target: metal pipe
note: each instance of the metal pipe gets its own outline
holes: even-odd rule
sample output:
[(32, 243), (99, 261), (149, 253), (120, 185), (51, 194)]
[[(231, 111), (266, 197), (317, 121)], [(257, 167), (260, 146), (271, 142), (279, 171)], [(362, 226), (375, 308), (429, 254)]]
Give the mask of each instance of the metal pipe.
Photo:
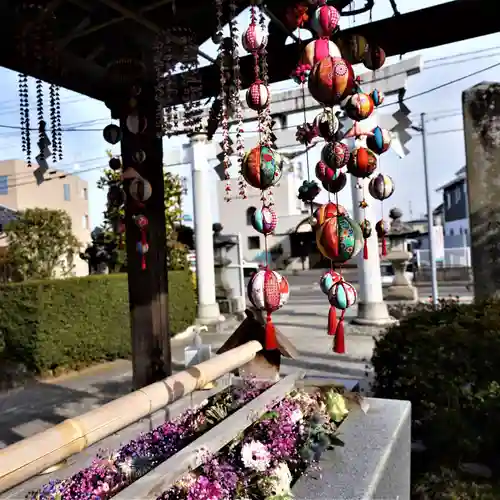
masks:
[(438, 290), (436, 266), (435, 253), (435, 242), (433, 214), (431, 200), (431, 196), (429, 179), (427, 155), (426, 133), (425, 126), (425, 113), (421, 113), (421, 125), (420, 125), (422, 137), (424, 172), (425, 187), (427, 211), (428, 230), (429, 238), (429, 251), (431, 271), (432, 300), (435, 307), (438, 303)]
[(185, 370), (104, 405), (80, 416), (65, 421), (49, 429), (0, 450), (0, 494), (67, 458), (72, 455), (146, 417), (184, 396), (204, 387), (208, 383), (242, 366), (253, 359), (262, 348), (260, 342), (252, 341)]

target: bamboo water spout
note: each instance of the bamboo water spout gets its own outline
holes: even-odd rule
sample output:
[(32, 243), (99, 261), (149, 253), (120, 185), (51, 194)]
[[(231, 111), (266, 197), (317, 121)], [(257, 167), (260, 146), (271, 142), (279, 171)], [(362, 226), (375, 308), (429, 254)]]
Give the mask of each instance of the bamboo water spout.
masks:
[(0, 451), (0, 494), (56, 464), (110, 435), (155, 412), (186, 395), (204, 387), (209, 382), (215, 380), (249, 362), (263, 348), (259, 342), (251, 341), (204, 362), (113, 401), (78, 417), (69, 419), (47, 430), (25, 439)]

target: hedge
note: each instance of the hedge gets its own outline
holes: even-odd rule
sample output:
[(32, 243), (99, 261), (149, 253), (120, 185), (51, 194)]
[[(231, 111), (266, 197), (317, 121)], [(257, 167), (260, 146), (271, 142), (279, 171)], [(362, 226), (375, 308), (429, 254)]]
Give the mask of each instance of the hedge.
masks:
[[(375, 372), (375, 379), (373, 389), (375, 397), (408, 400), (412, 402), (412, 438), (422, 443), (426, 450), (418, 461), (412, 460), (413, 472), (434, 472), (441, 467), (457, 468), (462, 463), (477, 463), (486, 465), (494, 471), (494, 477), (500, 477), (500, 461), (498, 457), (498, 446), (500, 435), (500, 300), (495, 300), (466, 304), (451, 300), (441, 302), (436, 309), (428, 305), (420, 305), (401, 318), (400, 323), (390, 328), (376, 341), (372, 362)], [(477, 498), (474, 496), (440, 496), (428, 497), (424, 495), (417, 498)]]
[[(102, 361), (129, 357), (131, 353), (130, 324), (127, 277), (124, 273), (59, 280), (32, 281), (0, 286), (0, 335), (4, 343), (3, 359), (23, 364), (31, 373), (41, 374), (60, 369), (76, 369)], [(196, 311), (195, 296), (189, 271), (174, 271), (169, 273), (169, 315), (172, 335), (182, 331), (194, 322)]]

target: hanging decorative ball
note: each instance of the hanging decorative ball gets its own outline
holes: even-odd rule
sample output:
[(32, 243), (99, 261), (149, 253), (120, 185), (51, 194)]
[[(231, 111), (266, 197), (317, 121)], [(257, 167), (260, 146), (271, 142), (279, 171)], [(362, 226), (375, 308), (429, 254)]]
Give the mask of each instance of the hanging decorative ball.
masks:
[(121, 159), (117, 157), (111, 157), (108, 164), (111, 170), (116, 171), (120, 170), (122, 166)]
[(133, 219), (138, 228), (142, 231), (144, 231), (147, 227), (149, 223), (147, 217), (141, 214), (142, 215), (135, 215), (134, 214)]
[(385, 53), (383, 49), (375, 45), (367, 45), (363, 57), (363, 63), (367, 69), (374, 71), (378, 70), (384, 65), (386, 57)]
[(354, 286), (350, 283), (342, 279), (333, 285), (333, 287), (329, 290), (328, 297), (330, 304), (334, 307), (341, 310), (345, 310), (352, 306), (356, 304), (357, 298), (357, 293)]
[(373, 130), (371, 135), (367, 137), (366, 141), (367, 147), (375, 153), (379, 155), (387, 151), (390, 147), (392, 139), (389, 131), (381, 128), (377, 126)]
[(372, 99), (375, 107), (382, 105), (385, 99), (385, 96), (383, 92), (379, 90), (375, 89), (369, 94)]
[(277, 152), (266, 146), (258, 145), (249, 152), (245, 154), (242, 164), (242, 174), (247, 183), (258, 189), (264, 190), (276, 184), (280, 179), (282, 172), (282, 161), (281, 157)]
[(103, 134), (104, 140), (110, 144), (114, 145), (120, 142), (120, 141), (122, 137), (122, 133), (120, 127), (114, 124), (111, 124), (106, 126), (103, 130)]
[(388, 175), (380, 173), (376, 176), (370, 180), (368, 189), (371, 196), (376, 199), (382, 201), (387, 199), (394, 193), (395, 187), (394, 183), (391, 177)]
[(251, 217), (251, 222), (254, 229), (258, 232), (262, 234), (267, 235), (273, 232), (277, 225), (277, 217), (276, 213), (272, 207), (265, 206), (261, 208), (254, 211)]
[(315, 172), (318, 179), (322, 182), (326, 180), (331, 180), (337, 176), (338, 169), (332, 168), (323, 161), (320, 160), (316, 165)]
[(132, 114), (127, 117), (126, 122), (126, 126), (130, 133), (135, 134), (135, 135), (143, 133), (147, 127), (147, 119), (144, 117), (137, 114)]
[(336, 135), (339, 129), (340, 124), (338, 119), (331, 109), (326, 109), (318, 115), (317, 115), (313, 123), (317, 131), (318, 135), (327, 141), (335, 141)]
[(148, 253), (149, 249), (149, 243), (140, 241), (136, 243), (136, 249), (139, 254), (139, 255), (143, 256)]
[(267, 312), (267, 318), (265, 344), (266, 350), (273, 350), (278, 348), (275, 331), (271, 321), (271, 314), (282, 307), (287, 302), (289, 295), (289, 285), (287, 280), (277, 272), (267, 269), (261, 269), (254, 274), (249, 281), (247, 291), (249, 300), (256, 309)]
[(347, 101), (344, 107), (344, 110), (348, 117), (356, 121), (360, 121), (365, 119), (369, 117), (372, 113), (374, 109), (374, 104), (370, 96), (364, 93), (359, 92), (350, 96)]
[(312, 28), (317, 34), (320, 37), (325, 37), (329, 38), (337, 28), (339, 23), (340, 15), (339, 11), (334, 7), (325, 4), (317, 8), (310, 19), (310, 24)]
[(267, 36), (264, 30), (257, 23), (252, 23), (242, 35), (242, 44), (244, 49), (250, 53), (254, 53), (259, 51), (263, 49), (267, 44)]
[(372, 233), (372, 226), (369, 220), (368, 219), (364, 219), (364, 220), (360, 222), (360, 226), (363, 236), (364, 240), (370, 237)]
[(346, 186), (347, 182), (347, 177), (345, 173), (337, 170), (334, 178), (333, 179), (322, 181), (322, 185), (325, 190), (331, 193), (337, 193), (341, 191)]
[(328, 294), (334, 285), (342, 280), (342, 276), (338, 273), (332, 270), (328, 270), (321, 276), (319, 284), (321, 290), (324, 294)]
[(251, 84), (246, 93), (246, 101), (249, 108), (255, 111), (261, 111), (269, 104), (270, 94), (268, 87), (264, 85), (261, 81), (257, 81)]
[(304, 49), (300, 61), (300, 65), (308, 65), (312, 68), (319, 62), (326, 58), (342, 58), (341, 53), (336, 44), (325, 38), (309, 42)]
[(354, 65), (362, 62), (364, 54), (366, 49), (367, 43), (366, 39), (361, 35), (352, 35), (348, 36), (343, 36), (338, 39), (337, 42), (344, 58)]
[(313, 216), (310, 216), (308, 219), (308, 221), (312, 229), (314, 230), (318, 224), (318, 223), (317, 219)]
[(337, 263), (344, 263), (358, 254), (363, 245), (363, 240), (361, 231), (359, 224), (346, 215), (340, 215), (327, 219), (319, 228), (316, 233), (316, 240), (317, 246), (323, 256)]
[(146, 159), (146, 153), (142, 150), (137, 150), (132, 156), (134, 162), (138, 164), (142, 164)]
[(363, 147), (358, 147), (351, 152), (347, 168), (349, 173), (355, 177), (362, 178), (367, 178), (374, 172), (377, 166), (377, 157), (371, 150)]
[(143, 203), (151, 197), (152, 193), (152, 188), (150, 183), (141, 177), (136, 177), (131, 181), (129, 189), (129, 193), (132, 198), (139, 203)]
[(317, 221), (317, 225), (322, 225), (328, 220), (332, 218), (337, 217), (337, 215), (347, 215), (347, 211), (342, 205), (338, 205), (334, 203), (330, 202), (319, 207), (314, 213), (314, 217)]
[(354, 92), (356, 87), (353, 69), (349, 62), (339, 57), (326, 57), (316, 64), (313, 68), (309, 76), (308, 85), (309, 90), (314, 99), (327, 106), (339, 105), (346, 97)]
[(331, 168), (335, 170), (340, 169), (348, 165), (350, 154), (349, 147), (345, 144), (340, 142), (329, 142), (322, 148), (321, 155), (321, 160), (325, 163)]
[(318, 185), (315, 181), (310, 181), (304, 180), (298, 191), (299, 192), (298, 197), (301, 201), (308, 202), (312, 202), (320, 192), (320, 189)]

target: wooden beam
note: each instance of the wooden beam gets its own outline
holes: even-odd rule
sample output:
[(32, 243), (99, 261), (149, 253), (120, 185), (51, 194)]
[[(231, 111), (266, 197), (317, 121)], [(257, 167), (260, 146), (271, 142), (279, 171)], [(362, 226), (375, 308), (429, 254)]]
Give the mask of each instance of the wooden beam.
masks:
[(134, 498), (145, 500), (156, 500), (184, 474), (191, 470), (195, 470), (205, 462), (208, 456), (212, 456), (243, 432), (261, 417), (267, 410), (280, 401), (294, 388), (297, 381), (304, 377), (305, 371), (298, 371), (286, 377), (272, 386), (259, 396), (196, 440), (151, 471), (114, 497), (117, 500), (128, 500)]
[[(139, 208), (127, 191), (131, 181), (126, 181), (127, 204), (125, 210), (127, 265), (132, 336), (133, 364), (133, 382), (135, 390), (171, 375), (172, 370), (171, 361), (170, 332), (168, 318), (168, 281), (167, 264), (162, 139), (157, 137), (156, 122), (156, 102), (153, 84), (144, 84), (137, 99), (137, 111), (139, 117), (146, 120), (146, 127), (143, 133), (134, 134), (127, 128), (128, 96), (123, 96), (123, 110), (118, 110), (123, 137), (121, 143), (123, 168), (133, 167), (152, 187), (152, 196)], [(145, 269), (142, 268), (142, 258), (136, 247), (141, 240), (141, 232), (134, 219), (140, 215), (146, 216), (148, 223), (146, 232), (149, 250), (145, 255)], [(134, 156), (140, 149), (146, 154), (146, 160), (140, 164), (134, 163)]]
[[(442, 4), (344, 30), (340, 34), (344, 36), (360, 34), (380, 45), (386, 53), (387, 57), (407, 53), (498, 32), (498, 17), (491, 14), (498, 6), (497, 0), (456, 0)], [(302, 50), (299, 44), (290, 44), (282, 46), (270, 46), (268, 52), (269, 82), (273, 83), (289, 79), (291, 73), (296, 66)], [(219, 69), (213, 66), (206, 66), (200, 69), (203, 84), (203, 98), (217, 95), (219, 91)], [(240, 58), (240, 63), (243, 88), (247, 87), (254, 81), (254, 67), (253, 56), (248, 55)], [(181, 85), (182, 75), (177, 75), (178, 80), (175, 84)], [(422, 33), (422, 26), (425, 26), (425, 33)], [(271, 38), (268, 44), (272, 44)]]
[[(102, 3), (110, 8), (115, 10), (126, 18), (131, 19), (144, 26), (151, 31), (156, 34), (160, 33), (162, 30), (159, 26), (147, 19), (140, 14), (133, 11), (125, 7), (116, 1), (114, 0), (98, 0)], [(198, 47), (197, 52), (199, 56), (216, 65), (216, 60), (199, 49)], [(182, 46), (186, 43), (178, 37), (171, 35), (172, 42), (180, 46)]]

